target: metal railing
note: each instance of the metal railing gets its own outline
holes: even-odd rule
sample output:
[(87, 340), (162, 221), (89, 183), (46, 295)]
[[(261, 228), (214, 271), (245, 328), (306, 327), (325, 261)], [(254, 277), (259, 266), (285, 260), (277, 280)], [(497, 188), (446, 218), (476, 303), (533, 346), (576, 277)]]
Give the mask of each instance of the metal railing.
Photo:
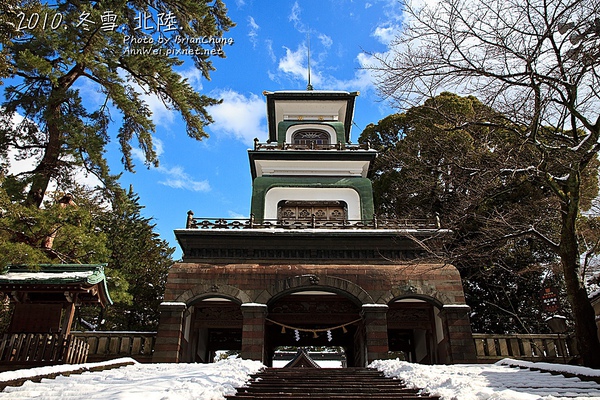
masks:
[(440, 225), (438, 221), (425, 219), (385, 219), (381, 220), (376, 217), (370, 220), (327, 220), (317, 219), (314, 215), (308, 219), (268, 219), (258, 220), (251, 214), (250, 218), (246, 219), (234, 218), (194, 218), (192, 211), (188, 211), (186, 229), (295, 229), (406, 229), (440, 229)]
[(313, 143), (307, 144), (277, 143), (278, 142), (266, 143), (259, 143), (258, 139), (254, 139), (254, 151), (265, 150), (337, 150), (371, 150), (369, 143), (359, 144), (361, 143), (353, 144), (340, 142), (335, 144), (317, 144)]

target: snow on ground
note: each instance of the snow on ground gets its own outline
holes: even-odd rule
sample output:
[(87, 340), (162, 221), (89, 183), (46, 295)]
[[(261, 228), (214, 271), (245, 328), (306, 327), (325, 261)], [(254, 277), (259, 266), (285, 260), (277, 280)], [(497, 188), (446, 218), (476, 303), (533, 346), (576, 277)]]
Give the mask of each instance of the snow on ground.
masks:
[[(137, 364), (106, 371), (86, 373), (53, 379), (45, 379), (40, 383), (26, 382), (22, 387), (7, 387), (0, 395), (0, 399), (39, 400), (67, 399), (74, 400), (100, 399), (107, 400), (152, 400), (223, 399), (225, 395), (235, 394), (235, 387), (243, 386), (251, 374), (255, 373), (264, 367), (260, 362), (238, 359), (228, 359), (212, 364)], [(424, 388), (427, 393), (441, 396), (443, 400), (513, 400), (600, 399), (600, 385), (594, 382), (585, 382), (578, 379), (512, 367), (516, 365), (596, 376), (600, 375), (600, 371), (556, 364), (530, 363), (506, 359), (494, 365), (441, 365), (431, 366), (409, 363), (396, 360), (377, 360), (369, 366), (381, 370), (388, 376), (399, 377), (412, 387)], [(121, 359), (103, 363), (48, 367), (0, 373), (0, 381), (95, 366), (102, 364), (113, 364), (131, 359)]]
[[(369, 367), (380, 369), (387, 376), (401, 378), (410, 387), (422, 388), (429, 394), (441, 396), (442, 400), (536, 400), (541, 399), (545, 400), (564, 399), (600, 399), (600, 385), (594, 382), (585, 382), (577, 378), (565, 378), (564, 376), (515, 368), (500, 364), (515, 360), (503, 360), (496, 364), (478, 364), (437, 365), (433, 366), (414, 364), (397, 360), (376, 360)], [(584, 368), (586, 375), (594, 375), (597, 371)], [(542, 368), (536, 363), (526, 363), (533, 367)]]
[(0, 399), (17, 399), (21, 400), (32, 399), (74, 399), (86, 400), (90, 399), (117, 400), (172, 400), (203, 399), (210, 400), (223, 399), (225, 395), (235, 394), (235, 387), (243, 386), (251, 374), (264, 367), (260, 362), (240, 359), (229, 359), (211, 364), (137, 364), (100, 372), (86, 372), (80, 375), (60, 376), (53, 380), (45, 379), (40, 383), (26, 382), (22, 387), (7, 387), (0, 394)]

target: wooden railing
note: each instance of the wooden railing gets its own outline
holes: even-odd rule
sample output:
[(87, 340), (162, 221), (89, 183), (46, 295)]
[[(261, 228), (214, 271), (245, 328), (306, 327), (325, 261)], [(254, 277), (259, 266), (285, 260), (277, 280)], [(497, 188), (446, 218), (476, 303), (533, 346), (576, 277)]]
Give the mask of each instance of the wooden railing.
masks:
[(108, 360), (123, 357), (130, 357), (140, 362), (151, 362), (152, 354), (154, 347), (156, 332), (137, 332), (99, 331), (97, 332), (72, 332), (72, 335), (85, 342), (89, 346), (88, 357), (88, 362), (95, 362)]
[(503, 335), (489, 334), (473, 334), (476, 350), (478, 360), (482, 362), (494, 362), (504, 358), (510, 358), (531, 361), (541, 361), (567, 363), (578, 357), (577, 349), (575, 339), (568, 336), (555, 334), (507, 334)]
[(19, 333), (17, 334), (4, 334), (0, 340), (0, 366), (6, 367), (2, 369), (12, 369), (12, 367), (31, 367), (47, 365), (64, 364), (72, 364), (85, 363), (87, 359), (88, 349), (88, 344), (70, 335), (66, 336), (61, 334)]

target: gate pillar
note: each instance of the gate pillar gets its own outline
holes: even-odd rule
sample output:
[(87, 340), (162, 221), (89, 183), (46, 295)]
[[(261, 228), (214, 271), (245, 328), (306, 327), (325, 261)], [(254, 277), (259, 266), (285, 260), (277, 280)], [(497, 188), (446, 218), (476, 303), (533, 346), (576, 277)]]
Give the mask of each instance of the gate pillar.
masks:
[(375, 360), (387, 358), (388, 350), (388, 339), (387, 316), (388, 306), (383, 304), (363, 304), (361, 314), (363, 318), (365, 328), (366, 340), (365, 342), (367, 354), (367, 364), (368, 364)]
[(159, 305), (160, 316), (159, 325), (154, 352), (152, 360), (155, 363), (163, 362), (176, 363), (181, 361), (181, 354), (183, 343), (183, 329), (184, 313), (187, 307), (185, 303), (179, 302), (164, 302)]
[(447, 331), (448, 347), (448, 358), (447, 363), (476, 363), (477, 359), (475, 349), (469, 317), (470, 307), (466, 305), (445, 305), (440, 313), (440, 317), (445, 321)]
[(243, 317), (242, 340), (242, 358), (255, 360), (266, 363), (265, 335), (265, 321), (267, 313), (267, 304), (247, 303), (241, 305), (241, 309)]

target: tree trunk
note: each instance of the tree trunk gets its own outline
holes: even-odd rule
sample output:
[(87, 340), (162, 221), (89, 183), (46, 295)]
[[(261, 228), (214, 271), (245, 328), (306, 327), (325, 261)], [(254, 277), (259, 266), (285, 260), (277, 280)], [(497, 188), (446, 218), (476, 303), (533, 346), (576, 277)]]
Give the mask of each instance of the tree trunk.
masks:
[(573, 173), (566, 183), (565, 200), (561, 205), (562, 219), (561, 239), (559, 251), (567, 292), (568, 300), (572, 307), (575, 324), (575, 332), (578, 350), (584, 366), (592, 368), (600, 368), (600, 341), (598, 337), (598, 332), (595, 320), (595, 313), (590, 301), (586, 290), (580, 278), (580, 265), (578, 244), (575, 227), (576, 219), (578, 215), (580, 182), (578, 173)]
[(59, 168), (61, 149), (63, 145), (65, 132), (63, 128), (61, 106), (66, 100), (65, 94), (77, 79), (84, 72), (85, 68), (82, 64), (76, 64), (70, 71), (57, 80), (57, 86), (54, 86), (49, 96), (49, 100), (46, 118), (46, 127), (48, 134), (48, 139), (42, 159), (34, 171), (30, 189), (27, 196), (25, 204), (28, 206), (33, 206), (40, 207), (49, 185), (51, 179), (56, 176)]
[(53, 116), (47, 121), (48, 139), (43, 156), (37, 167), (33, 172), (33, 176), (25, 204), (28, 206), (40, 207), (52, 177), (56, 176), (59, 166), (59, 160), (61, 151), (62, 137), (58, 122), (56, 119), (60, 117), (60, 105), (56, 105), (52, 109)]

